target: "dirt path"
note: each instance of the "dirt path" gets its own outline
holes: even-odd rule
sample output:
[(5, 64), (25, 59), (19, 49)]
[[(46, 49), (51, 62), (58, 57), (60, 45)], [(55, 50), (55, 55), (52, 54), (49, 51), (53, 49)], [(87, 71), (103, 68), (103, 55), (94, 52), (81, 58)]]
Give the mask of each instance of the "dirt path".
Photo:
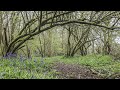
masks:
[(59, 78), (64, 79), (102, 79), (102, 77), (98, 76), (96, 73), (92, 72), (89, 68), (78, 65), (68, 64), (60, 63), (56, 63), (54, 69), (55, 69), (59, 72), (60, 72)]

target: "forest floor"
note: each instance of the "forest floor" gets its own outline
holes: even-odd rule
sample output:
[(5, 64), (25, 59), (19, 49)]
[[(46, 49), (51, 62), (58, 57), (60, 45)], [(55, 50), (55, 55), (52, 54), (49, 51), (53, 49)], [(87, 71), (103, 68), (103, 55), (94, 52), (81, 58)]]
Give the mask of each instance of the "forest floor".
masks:
[(96, 75), (98, 74), (94, 72), (89, 68), (83, 66), (72, 64), (58, 63), (57, 62), (54, 68), (55, 69), (59, 72), (62, 72), (59, 74), (59, 78), (66, 79), (102, 79), (102, 77), (98, 75)]
[[(89, 55), (87, 56), (76, 57), (68, 58), (58, 58), (61, 60), (57, 60), (55, 64), (54, 65), (54, 69), (56, 69), (59, 73), (60, 71), (59, 78), (66, 79), (120, 79), (120, 62), (118, 59), (117, 61), (113, 60), (111, 56), (104, 55), (106, 56), (98, 55)], [(55, 59), (54, 57), (53, 59)], [(58, 59), (57, 57), (56, 59)]]
[(12, 58), (8, 59), (2, 58), (0, 60), (0, 79), (120, 79), (120, 60), (114, 61), (111, 56), (105, 55), (106, 56), (98, 55), (86, 55), (88, 56), (83, 56), (67, 57), (67, 58), (62, 56), (48, 57), (43, 58), (39, 57), (32, 57), (32, 59), (27, 59), (23, 57), (22, 59), (16, 58)]

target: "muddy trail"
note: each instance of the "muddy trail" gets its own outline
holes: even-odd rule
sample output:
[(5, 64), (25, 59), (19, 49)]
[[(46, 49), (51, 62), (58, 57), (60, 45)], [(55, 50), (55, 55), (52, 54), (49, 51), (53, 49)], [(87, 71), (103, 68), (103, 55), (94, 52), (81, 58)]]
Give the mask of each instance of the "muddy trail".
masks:
[(60, 72), (59, 76), (57, 76), (61, 79), (102, 79), (104, 78), (98, 75), (98, 74), (94, 72), (90, 69), (86, 67), (78, 65), (72, 64), (57, 63), (56, 63), (54, 67), (54, 69), (55, 69), (59, 72)]

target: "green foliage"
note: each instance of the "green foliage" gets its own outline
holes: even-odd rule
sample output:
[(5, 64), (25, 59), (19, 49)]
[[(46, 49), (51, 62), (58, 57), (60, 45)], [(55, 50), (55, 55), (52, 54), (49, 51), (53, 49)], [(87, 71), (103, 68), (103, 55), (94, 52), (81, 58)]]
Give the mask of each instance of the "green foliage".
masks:
[(62, 62), (66, 64), (73, 64), (82, 65), (89, 68), (94, 72), (97, 73), (105, 78), (117, 78), (116, 74), (117, 75), (120, 75), (119, 73), (120, 71), (120, 61), (116, 61), (112, 60), (111, 56), (105, 55), (106, 56), (98, 55), (88, 55), (86, 56), (81, 56), (71, 57), (67, 58), (62, 56), (48, 57), (44, 58), (44, 63), (41, 62), (41, 59), (43, 58), (37, 57), (33, 57), (32, 60), (27, 60), (21, 61), (17, 59), (13, 59), (9, 60), (5, 59), (0, 60), (0, 78), (3, 79), (56, 79), (60, 78), (57, 76), (61, 73), (59, 72), (58, 72), (54, 69), (53, 68), (56, 62)]
[(13, 59), (9, 60), (3, 59), (4, 60), (0, 60), (0, 78), (3, 79), (53, 79), (57, 78), (57, 74), (59, 74), (53, 69), (52, 68), (50, 62), (45, 61), (45, 64), (42, 65), (40, 61), (41, 60), (32, 60), (20, 61), (16, 59), (12, 60)]

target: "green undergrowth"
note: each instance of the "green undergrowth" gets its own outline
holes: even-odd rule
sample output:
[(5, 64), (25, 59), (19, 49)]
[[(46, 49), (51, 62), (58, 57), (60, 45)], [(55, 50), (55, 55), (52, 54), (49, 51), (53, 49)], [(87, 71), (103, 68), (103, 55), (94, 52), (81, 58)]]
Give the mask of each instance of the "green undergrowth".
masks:
[(44, 59), (46, 60), (42, 61), (41, 60), (40, 58), (34, 58), (31, 60), (25, 60), (21, 61), (17, 59), (4, 59), (0, 60), (0, 79), (57, 79), (57, 76), (58, 72), (56, 72), (53, 68), (52, 70), (52, 65), (51, 65), (52, 63), (48, 60)]
[(54, 69), (53, 68), (55, 63), (58, 62), (62, 62), (66, 64), (73, 64), (82, 65), (88, 67), (95, 72), (96, 72), (101, 75), (105, 78), (115, 78), (119, 77), (116, 75), (120, 75), (119, 73), (120, 71), (120, 61), (118, 60), (119, 61), (112, 60), (111, 56), (105, 55), (106, 56), (98, 55), (88, 55), (86, 56), (81, 56), (69, 57), (67, 58), (62, 56), (48, 57), (43, 58), (37, 57), (33, 57), (32, 59), (24, 60), (21, 61), (21, 60), (13, 58), (14, 59), (1, 59), (0, 62), (0, 79), (58, 79), (58, 76), (60, 72), (58, 72)]
[(60, 62), (63, 62), (67, 64), (77, 64), (89, 67), (90, 69), (91, 67), (91, 71), (92, 70), (105, 78), (118, 78), (116, 77), (118, 75), (119, 77), (117, 77), (120, 78), (120, 61), (118, 59), (117, 61), (113, 60), (111, 56), (107, 55), (102, 56), (104, 55), (88, 55), (86, 56), (81, 56), (77, 57), (67, 58), (60, 59)]

